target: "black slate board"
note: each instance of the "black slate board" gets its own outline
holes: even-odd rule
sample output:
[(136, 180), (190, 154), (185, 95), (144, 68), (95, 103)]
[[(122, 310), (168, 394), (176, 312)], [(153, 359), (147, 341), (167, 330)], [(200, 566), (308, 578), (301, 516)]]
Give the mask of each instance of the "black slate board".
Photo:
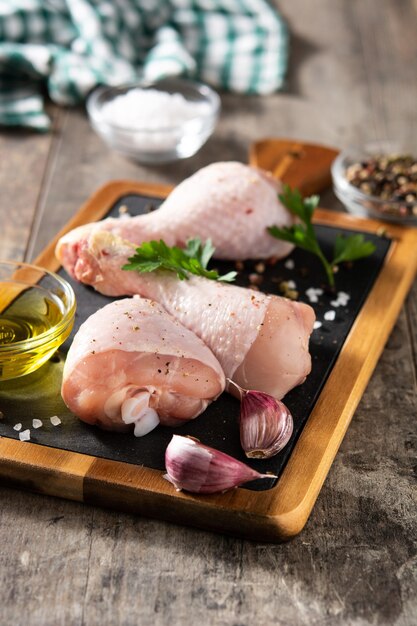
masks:
[[(196, 437), (206, 444), (222, 450), (243, 461), (248, 462), (240, 447), (238, 427), (239, 402), (225, 393), (198, 418), (177, 429), (159, 427), (141, 439), (125, 434), (107, 432), (83, 423), (73, 416), (64, 405), (60, 396), (60, 385), (65, 354), (75, 333), (86, 318), (111, 300), (86, 286), (76, 283), (61, 269), (59, 273), (72, 283), (77, 299), (77, 312), (73, 333), (61, 350), (46, 364), (36, 372), (16, 380), (0, 382), (0, 410), (3, 414), (0, 424), (0, 436), (18, 439), (20, 434), (13, 428), (16, 423), (22, 423), (22, 429), (31, 428), (31, 442), (95, 456), (140, 465), (159, 470), (164, 470), (164, 452), (174, 432)], [(310, 343), (313, 364), (312, 371), (304, 384), (287, 394), (285, 402), (294, 416), (294, 433), (288, 446), (274, 458), (264, 461), (253, 460), (248, 463), (257, 470), (280, 475), (308, 418), (355, 320), (380, 271), (390, 246), (390, 240), (367, 233), (366, 237), (375, 243), (376, 251), (372, 256), (340, 269), (337, 276), (337, 291), (343, 291), (351, 295), (347, 306), (334, 307), (335, 294), (324, 291), (317, 303), (312, 305), (322, 326), (313, 332)], [(283, 280), (295, 281), (300, 301), (310, 303), (305, 291), (311, 287), (324, 287), (324, 277), (319, 261), (302, 250), (294, 250), (290, 257), (273, 265), (267, 264), (260, 290), (280, 294), (279, 285)], [(119, 199), (108, 215), (117, 216), (122, 205), (127, 207), (132, 216), (158, 207), (162, 200), (130, 194)], [(318, 235), (324, 251), (330, 254), (336, 235), (341, 232), (349, 234), (353, 232), (325, 226), (317, 226)], [(245, 262), (243, 270), (235, 283), (247, 287), (256, 262)], [(235, 268), (235, 264), (230, 262), (212, 262), (222, 274)], [(250, 489), (259, 490), (271, 488), (276, 480), (248, 484)], [(336, 312), (335, 321), (324, 321), (324, 313), (331, 310)], [(55, 428), (49, 420), (52, 415), (58, 415), (63, 422)], [(31, 427), (33, 418), (41, 419), (44, 425), (36, 430)], [(289, 258), (294, 262), (294, 270), (285, 266)]]

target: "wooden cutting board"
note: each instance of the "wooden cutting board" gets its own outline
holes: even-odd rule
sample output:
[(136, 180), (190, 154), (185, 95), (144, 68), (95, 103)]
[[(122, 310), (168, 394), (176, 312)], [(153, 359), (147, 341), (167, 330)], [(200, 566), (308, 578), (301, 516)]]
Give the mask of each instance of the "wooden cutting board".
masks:
[[(264, 541), (278, 541), (290, 538), (303, 528), (355, 410), (397, 317), (415, 274), (417, 263), (417, 230), (384, 224), (391, 241), (377, 274), (325, 379), (319, 395), (297, 435), (276, 484), (267, 490), (257, 491), (240, 488), (224, 494), (203, 497), (177, 492), (162, 477), (163, 471), (140, 465), (140, 459), (135, 462), (93, 454), (65, 449), (58, 444), (24, 443), (16, 440), (16, 432), (7, 430), (7, 424), (0, 428), (0, 477), (4, 484), (48, 494)], [(170, 190), (166, 187), (128, 181), (117, 181), (108, 184), (91, 197), (72, 220), (37, 259), (37, 263), (55, 271), (59, 268), (53, 252), (58, 237), (77, 225), (101, 218), (122, 199), (136, 197), (163, 198)], [(294, 164), (290, 153), (294, 152), (294, 143), (274, 140), (269, 144), (261, 141), (251, 152), (251, 162), (278, 171), (286, 182), (295, 181)], [(357, 230), (374, 235), (380, 231), (382, 223), (318, 209), (316, 219), (321, 228)], [(297, 175), (298, 184), (307, 193), (320, 191), (327, 182), (331, 150), (301, 145), (306, 158), (315, 151), (315, 160), (321, 163), (319, 176), (307, 168), (304, 180), (301, 170)], [(89, 436), (100, 437), (101, 430), (91, 429)], [(29, 401), (27, 419), (32, 417)], [(302, 165), (303, 157), (295, 161)]]

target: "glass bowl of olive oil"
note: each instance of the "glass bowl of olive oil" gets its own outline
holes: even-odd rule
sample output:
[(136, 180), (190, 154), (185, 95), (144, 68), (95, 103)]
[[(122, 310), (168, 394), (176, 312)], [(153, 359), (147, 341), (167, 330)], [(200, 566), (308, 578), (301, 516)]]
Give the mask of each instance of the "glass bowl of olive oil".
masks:
[(58, 275), (43, 268), (28, 264), (9, 261), (0, 261), (0, 382), (29, 374), (45, 363), (68, 337), (73, 326), (76, 306), (75, 296), (71, 286)]

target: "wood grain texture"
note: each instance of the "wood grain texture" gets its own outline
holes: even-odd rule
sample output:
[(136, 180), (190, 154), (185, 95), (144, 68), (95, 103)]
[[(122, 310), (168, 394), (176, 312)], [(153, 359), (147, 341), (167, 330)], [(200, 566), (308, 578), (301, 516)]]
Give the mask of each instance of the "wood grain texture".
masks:
[[(27, 626), (74, 626), (103, 624), (127, 626), (191, 626), (196, 623), (223, 626), (323, 626), (414, 626), (417, 609), (415, 464), (417, 445), (415, 418), (417, 411), (416, 360), (417, 290), (414, 285), (357, 410), (303, 533), (287, 544), (273, 545), (244, 541), (58, 499), (0, 487), (0, 528), (3, 541), (0, 552), (0, 623)], [(249, 143), (265, 136), (287, 137), (338, 147), (386, 135), (408, 137), (417, 144), (417, 87), (415, 76), (417, 13), (416, 0), (379, 0), (375, 2), (328, 0), (279, 2), (279, 6), (291, 29), (290, 69), (285, 92), (264, 98), (222, 95), (223, 112), (217, 131), (197, 157), (175, 165), (156, 169), (140, 167), (108, 151), (92, 133), (82, 112), (69, 111), (64, 126), (52, 137), (30, 137), (30, 150), (21, 150), (16, 170), (25, 172), (24, 184), (20, 176), (3, 176), (0, 209), (3, 228), (0, 240), (12, 259), (25, 251), (28, 219), (10, 220), (10, 198), (34, 216), (34, 188), (43, 188), (38, 232), (33, 233), (28, 259), (33, 258), (100, 184), (111, 178), (145, 179), (173, 185), (196, 169), (220, 158), (246, 161)], [(53, 139), (56, 157), (46, 190), (37, 174), (31, 178), (32, 157), (44, 140)], [(2, 135), (2, 160), (12, 148), (17, 138), (12, 134)], [(331, 192), (322, 194), (322, 206), (341, 209)]]
[(1, 245), (0, 258), (4, 260), (24, 260), (33, 223), (35, 219), (44, 188), (46, 172), (53, 158), (55, 133), (59, 132), (60, 122), (62, 116), (60, 112), (55, 112), (53, 118), (53, 133), (40, 137), (23, 131), (4, 131), (0, 138), (0, 153), (1, 157), (0, 172), (1, 206), (0, 210), (1, 226), (0, 241)]

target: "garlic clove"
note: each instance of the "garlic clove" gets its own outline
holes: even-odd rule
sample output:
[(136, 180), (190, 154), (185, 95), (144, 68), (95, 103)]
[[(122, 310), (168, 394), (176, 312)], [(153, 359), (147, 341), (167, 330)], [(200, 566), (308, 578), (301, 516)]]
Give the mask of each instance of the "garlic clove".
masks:
[(215, 449), (204, 445), (192, 438), (174, 435), (166, 450), (165, 459), (167, 473), (164, 477), (173, 484), (177, 490), (184, 490), (194, 493), (206, 494), (223, 492), (252, 480), (263, 478), (276, 478), (270, 474), (261, 474), (230, 456)]
[(293, 418), (287, 407), (280, 401), (266, 393), (255, 391), (243, 391), (241, 403), (240, 422), (240, 437), (242, 447), (247, 457), (265, 459), (274, 456), (286, 446), (293, 432)]

